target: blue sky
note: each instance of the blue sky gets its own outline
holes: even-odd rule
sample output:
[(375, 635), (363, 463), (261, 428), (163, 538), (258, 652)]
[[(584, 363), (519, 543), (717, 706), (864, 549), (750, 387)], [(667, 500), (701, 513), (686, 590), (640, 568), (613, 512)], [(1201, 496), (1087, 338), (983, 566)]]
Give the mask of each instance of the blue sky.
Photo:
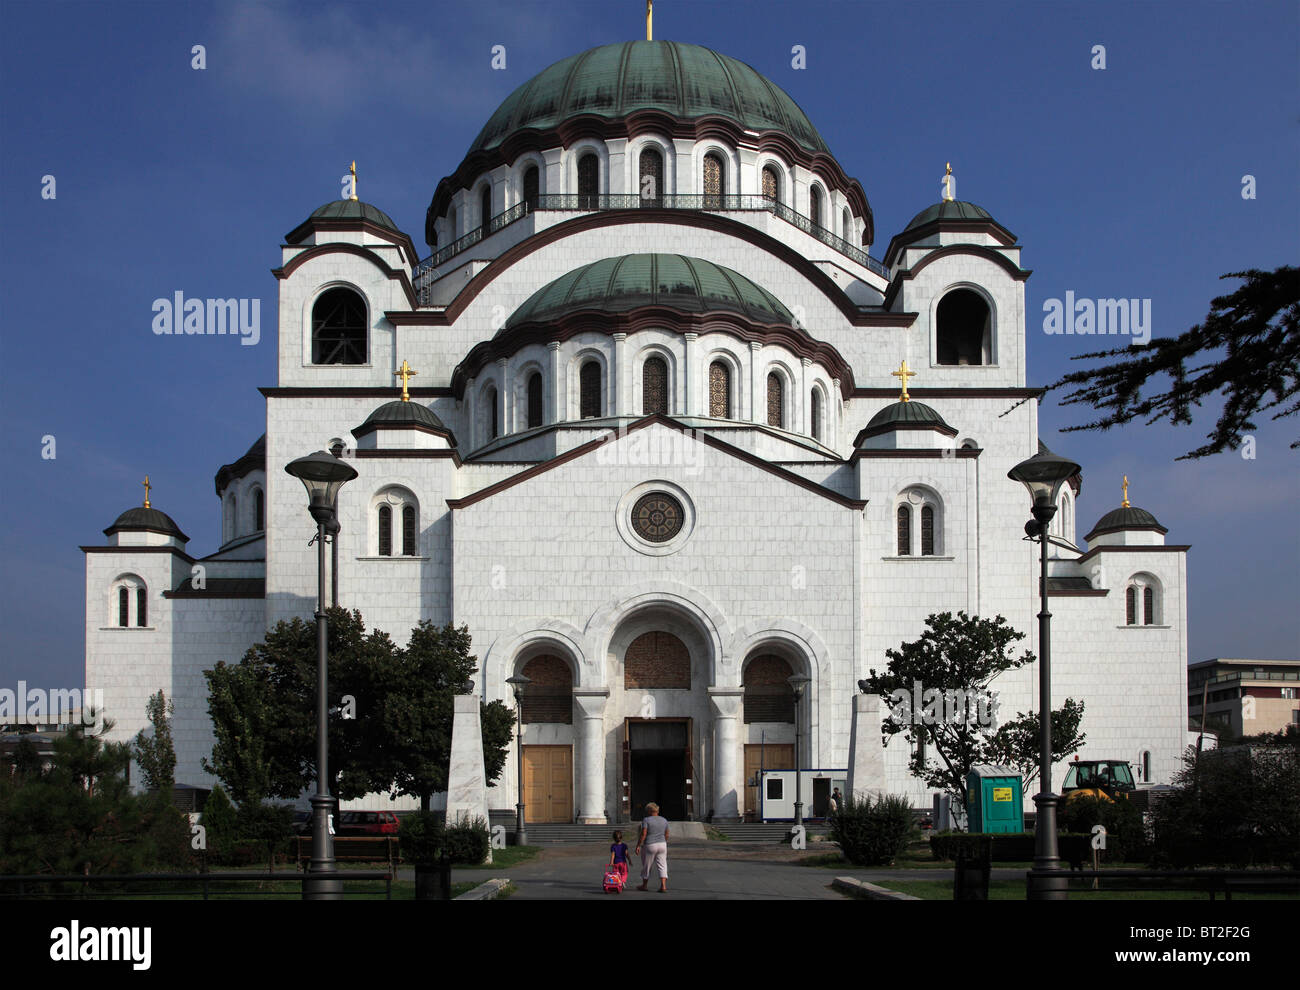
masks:
[[(641, 0), (528, 3), (205, 4), (9, 2), (0, 43), (0, 329), (4, 528), (0, 528), (0, 685), (79, 686), (84, 672), (84, 561), (78, 545), (104, 543), (101, 530), (140, 499), (146, 472), (155, 484), (154, 501), (188, 532), (195, 556), (215, 550), (221, 520), (211, 478), (265, 429), (260, 386), (275, 384), (273, 276), (283, 235), (338, 191), (348, 161), (358, 160), (361, 197), (387, 211), (424, 252), (423, 215), (439, 178), (452, 171), (486, 119), (509, 92), (550, 63), (594, 45), (643, 37)], [(894, 233), (937, 196), (944, 162), (953, 161), (960, 197), (980, 204), (1020, 237), (1028, 281), (1029, 383), (1054, 381), (1095, 338), (1042, 334), (1043, 300), (1062, 296), (1151, 298), (1156, 336), (1175, 335), (1203, 318), (1225, 272), (1297, 262), (1300, 223), (1297, 5), (1290, 3), (906, 3), (659, 0), (654, 36), (710, 46), (753, 65), (798, 100), (848, 173), (861, 179), (875, 213), (878, 258)], [(1085, 466), (1081, 527), (1118, 505), (1120, 475), (1129, 474), (1132, 499), (1170, 527), (1169, 542), (1190, 543), (1190, 658), (1300, 656), (1300, 452), (1288, 450), (1300, 422), (1259, 419), (1254, 461), (1230, 453), (1197, 462), (1174, 462), (1211, 428), (1215, 410), (1206, 406), (1192, 428), (1132, 427), (1103, 434), (1058, 434), (1088, 411), (1059, 405), (1053, 393), (1040, 411), (1045, 441)], [(179, 290), (196, 297), (260, 297), (264, 339), (254, 348), (230, 338), (166, 338), (151, 333), (151, 302)], [(507, 69), (490, 69), (492, 46), (506, 45)], [(56, 176), (57, 199), (41, 198), (42, 175)], [(194, 44), (206, 46), (206, 70), (190, 68)], [(42, 436), (56, 436), (57, 458), (41, 459)], [(1105, 45), (1106, 69), (1091, 69), (1093, 45)], [(807, 68), (791, 68), (793, 45), (805, 45)], [(1245, 174), (1256, 177), (1257, 199), (1240, 196)]]

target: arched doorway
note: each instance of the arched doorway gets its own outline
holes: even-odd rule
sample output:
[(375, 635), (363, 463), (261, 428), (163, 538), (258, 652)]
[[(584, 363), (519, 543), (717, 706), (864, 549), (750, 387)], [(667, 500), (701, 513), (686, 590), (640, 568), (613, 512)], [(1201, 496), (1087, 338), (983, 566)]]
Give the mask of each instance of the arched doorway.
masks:
[(659, 709), (673, 692), (690, 692), (692, 687), (691, 654), (685, 642), (671, 631), (653, 630), (639, 634), (628, 644), (623, 657), (623, 687), (628, 700), (637, 707), (625, 717), (623, 747), (623, 778), (629, 820), (636, 820), (648, 802), (658, 803), (662, 817), (679, 821), (695, 818), (695, 793), (693, 767), (693, 718), (676, 705), (661, 713)]

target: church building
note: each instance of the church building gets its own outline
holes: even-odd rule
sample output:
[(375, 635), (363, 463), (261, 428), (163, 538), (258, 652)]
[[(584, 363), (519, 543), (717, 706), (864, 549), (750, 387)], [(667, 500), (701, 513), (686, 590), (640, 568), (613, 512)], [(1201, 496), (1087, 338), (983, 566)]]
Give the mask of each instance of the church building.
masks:
[[(359, 472), (338, 494), (337, 600), (401, 643), (420, 620), (468, 626), (481, 667), (472, 691), (514, 706), (509, 677), (525, 675), (522, 746), (529, 822), (625, 822), (655, 799), (669, 818), (729, 821), (762, 815), (759, 769), (802, 767), (863, 792), (900, 793), (928, 807), (930, 791), (910, 774), (904, 737), (878, 748), (880, 708), (857, 684), (939, 611), (1006, 617), (1037, 653), (1038, 544), (1024, 539), (1030, 497), (1007, 471), (1040, 450), (1037, 388), (1027, 383), (1026, 280), (1018, 237), (983, 207), (955, 198), (953, 176), (880, 251), (869, 198), (789, 94), (740, 60), (693, 44), (648, 40), (600, 46), (554, 63), (508, 95), (431, 197), (422, 234), (429, 256), (379, 207), (355, 197), (323, 204), (285, 234), (278, 266), (278, 381), (264, 388), (266, 433), (213, 456), (223, 543), (197, 553), (155, 493), (117, 518), (86, 554), (86, 686), (101, 689), (120, 740), (145, 727), (145, 700), (161, 687), (174, 701), (178, 784), (213, 786), (199, 762), (213, 747), (203, 670), (237, 660), (279, 620), (313, 615), (317, 584), (315, 526), (289, 462), (324, 448)], [(1140, 782), (1167, 781), (1181, 761), (1187, 720), (1186, 546), (1166, 544), (1167, 530), (1107, 478), (1081, 519), (1082, 476), (1065, 485), (1051, 531), (1052, 701), (1084, 700), (1085, 758), (1130, 760)], [(1038, 708), (1036, 663), (998, 680), (1002, 718)], [(513, 747), (489, 806), (513, 809), (519, 772)], [(789, 677), (808, 678), (796, 701)], [(813, 815), (822, 790), (803, 796)]]

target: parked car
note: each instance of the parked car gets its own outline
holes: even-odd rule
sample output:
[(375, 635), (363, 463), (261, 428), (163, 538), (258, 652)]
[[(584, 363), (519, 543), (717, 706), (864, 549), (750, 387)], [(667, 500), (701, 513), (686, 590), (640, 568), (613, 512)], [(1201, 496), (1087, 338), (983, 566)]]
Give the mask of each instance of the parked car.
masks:
[(397, 835), (399, 824), (397, 817), (393, 812), (381, 811), (343, 811), (340, 817), (339, 836), (374, 836)]

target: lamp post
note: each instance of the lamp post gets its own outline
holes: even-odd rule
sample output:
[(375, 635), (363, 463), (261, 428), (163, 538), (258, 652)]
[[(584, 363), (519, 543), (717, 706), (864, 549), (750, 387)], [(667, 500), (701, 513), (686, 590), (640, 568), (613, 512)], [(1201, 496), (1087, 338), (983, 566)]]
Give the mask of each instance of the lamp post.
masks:
[(515, 842), (516, 846), (527, 845), (527, 837), (525, 825), (524, 781), (524, 767), (522, 757), (522, 693), (531, 680), (522, 674), (518, 674), (507, 679), (506, 683), (511, 684), (516, 704), (517, 727), (516, 731), (518, 792), (516, 810), (516, 819)]
[[(1048, 603), (1048, 524), (1057, 512), (1057, 498), (1064, 483), (1082, 469), (1078, 464), (1051, 453), (1041, 453), (1019, 463), (1008, 472), (1008, 477), (1025, 485), (1032, 498), (1032, 518), (1025, 526), (1026, 533), (1040, 542), (1039, 682), (1040, 746), (1040, 791), (1034, 798), (1036, 807), (1034, 872), (1061, 870), (1057, 831), (1057, 796), (1051, 789), (1051, 767), (1050, 614)], [(1027, 895), (1032, 900), (1059, 900), (1067, 898), (1065, 878), (1035, 876), (1030, 880)]]
[(800, 827), (803, 823), (802, 809), (801, 764), (801, 728), (800, 715), (801, 701), (805, 686), (812, 680), (807, 675), (796, 674), (787, 679), (793, 690), (795, 705), (795, 724), (796, 728), (795, 761), (796, 780), (795, 827)]
[(341, 899), (343, 886), (337, 875), (332, 838), (329, 831), (329, 819), (333, 804), (328, 792), (327, 647), (328, 633), (326, 612), (325, 553), (326, 534), (332, 524), (337, 526), (336, 506), (338, 493), (344, 483), (357, 477), (359, 473), (346, 463), (321, 450), (285, 465), (286, 472), (302, 481), (309, 495), (309, 512), (318, 525), (316, 538), (318, 571), (317, 641), (317, 789), (311, 800), (313, 814), (312, 855), (309, 874), (303, 882), (303, 899)]

